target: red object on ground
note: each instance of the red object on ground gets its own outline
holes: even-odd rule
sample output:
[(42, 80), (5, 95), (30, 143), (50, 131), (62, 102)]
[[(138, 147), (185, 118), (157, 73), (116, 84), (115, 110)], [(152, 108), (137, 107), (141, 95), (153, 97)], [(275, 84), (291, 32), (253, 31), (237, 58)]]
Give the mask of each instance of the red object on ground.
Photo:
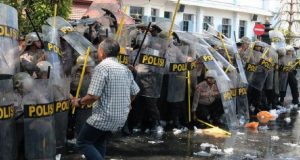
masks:
[(254, 33), (259, 36), (264, 34), (265, 32), (265, 26), (262, 24), (257, 23), (257, 25), (256, 23), (253, 29)]

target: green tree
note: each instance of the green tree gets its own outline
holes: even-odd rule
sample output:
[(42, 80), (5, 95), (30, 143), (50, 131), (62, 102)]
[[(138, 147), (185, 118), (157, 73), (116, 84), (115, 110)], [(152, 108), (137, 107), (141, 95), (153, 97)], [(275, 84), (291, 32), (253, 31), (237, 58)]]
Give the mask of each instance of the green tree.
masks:
[(73, 0), (26, 0), (22, 1), (18, 0), (0, 0), (1, 3), (4, 3), (12, 6), (16, 8), (19, 14), (19, 26), (20, 34), (24, 34), (23, 35), (28, 33), (33, 32), (33, 28), (29, 20), (26, 16), (24, 11), (26, 8), (30, 11), (30, 15), (33, 22), (38, 31), (41, 32), (41, 27), (45, 22), (46, 19), (54, 15), (54, 3), (56, 3), (58, 7), (57, 10), (57, 15), (67, 19), (71, 11), (72, 1)]

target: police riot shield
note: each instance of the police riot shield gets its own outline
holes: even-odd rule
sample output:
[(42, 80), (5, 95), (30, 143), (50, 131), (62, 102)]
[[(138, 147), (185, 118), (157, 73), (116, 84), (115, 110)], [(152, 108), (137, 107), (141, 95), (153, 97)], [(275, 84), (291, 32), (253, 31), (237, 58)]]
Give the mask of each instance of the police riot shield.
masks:
[[(89, 116), (90, 117), (92, 113), (93, 104), (90, 105), (83, 105), (76, 108), (75, 117), (75, 130), (76, 136), (78, 136), (80, 132), (81, 128), (82, 128)], [(89, 74), (86, 73), (84, 76), (83, 81), (79, 95), (79, 97), (82, 97), (86, 95), (88, 90), (89, 85), (91, 80), (91, 73)], [(73, 75), (72, 73), (72, 81), (71, 86), (75, 92), (78, 86), (81, 73), (81, 70), (77, 70)]]
[(17, 10), (10, 6), (0, 3), (0, 9), (1, 7), (0, 14), (1, 17), (0, 22), (0, 75), (14, 75), (19, 69), (19, 56), (18, 37), (18, 15)]
[(51, 63), (52, 65), (50, 77), (54, 79), (59, 79), (64, 76), (62, 62), (62, 53), (60, 45), (60, 41), (59, 34), (57, 30), (57, 29), (47, 25), (43, 25), (42, 28), (43, 33), (44, 37), (44, 42), (45, 50), (47, 54), (47, 61)]
[(129, 64), (129, 58), (128, 53), (130, 53), (131, 49), (131, 41), (129, 34), (130, 33), (127, 29), (129, 28), (126, 26), (124, 26), (124, 28), (121, 33), (118, 39), (117, 40), (119, 43), (120, 47), (120, 51), (117, 57), (118, 61), (122, 64), (127, 65)]
[(54, 159), (56, 152), (56, 145), (55, 132), (54, 109), (53, 96), (52, 89), (50, 81), (47, 79), (39, 79), (34, 81), (34, 86), (29, 87), (27, 86), (28, 89), (26, 93), (25, 92), (23, 97), (24, 119), (24, 133), (25, 159)]
[(270, 60), (271, 60), (270, 62), (272, 63), (272, 67), (268, 73), (268, 75), (266, 81), (265, 89), (270, 90), (276, 89), (278, 87), (279, 83), (278, 79), (276, 78), (274, 77), (276, 77), (276, 73), (277, 71), (275, 70), (278, 64), (278, 56), (276, 52), (273, 48), (270, 48), (269, 52), (270, 56)]
[[(87, 119), (92, 113), (92, 105), (83, 106), (80, 106), (76, 108), (75, 113), (75, 133), (76, 133), (75, 137), (78, 136), (80, 131), (82, 127), (85, 123)], [(82, 72), (82, 68), (79, 66), (77, 65), (73, 67), (71, 77), (71, 87), (70, 89), (72, 94), (75, 95), (79, 84), (80, 78)], [(90, 66), (86, 68), (86, 71), (84, 75), (83, 80), (79, 94), (79, 97), (82, 97), (86, 95), (88, 90), (91, 79), (92, 73), (92, 66)]]
[(274, 64), (271, 62), (272, 60), (271, 54), (269, 53), (270, 49), (269, 46), (266, 45), (263, 51), (264, 52), (253, 51), (253, 59), (252, 64), (250, 63), (249, 62), (246, 66), (246, 68), (253, 68), (253, 73), (249, 76), (248, 81), (249, 81), (249, 85), (260, 91), (262, 91), (263, 88), (268, 76), (269, 72), (272, 72), (273, 67)]
[(224, 115), (222, 119), (225, 124), (230, 128), (232, 128), (237, 127), (238, 123), (236, 115), (236, 108), (233, 101), (231, 87), (230, 89), (231, 83), (230, 79), (228, 76), (221, 67), (216, 60), (211, 54), (207, 46), (206, 46), (199, 44), (195, 44), (195, 48), (197, 49), (197, 52), (200, 56), (201, 61), (204, 63), (205, 67), (209, 70), (214, 70), (217, 72), (217, 76), (216, 81), (220, 94), (224, 111)]
[(185, 100), (186, 79), (187, 63), (187, 57), (188, 49), (189, 49), (187, 45), (175, 46), (174, 44), (170, 44), (170, 45), (166, 52), (167, 66), (168, 71), (169, 75), (168, 83), (167, 98), (167, 102), (181, 102)]
[(55, 103), (54, 102), (55, 112), (55, 116), (54, 114), (55, 122), (55, 128), (56, 144), (56, 148), (61, 148), (65, 146), (66, 142), (67, 131), (68, 123), (68, 115), (70, 107), (69, 101), (70, 89), (70, 80), (71, 79), (67, 78), (56, 79), (55, 83), (52, 83), (53, 88), (53, 95)]
[(47, 23), (54, 28), (58, 29), (61, 33), (63, 38), (81, 55), (84, 55), (90, 46), (91, 52), (96, 52), (97, 50), (90, 41), (89, 41), (82, 35), (79, 32), (75, 31), (71, 24), (61, 17), (57, 16), (58, 17), (51, 17), (46, 20)]
[(13, 88), (12, 81), (10, 80), (0, 80), (0, 126), (1, 130), (0, 135), (0, 159), (3, 160), (12, 160), (16, 159), (16, 138), (17, 140), (16, 133), (15, 119), (14, 113), (15, 113), (14, 109), (13, 96)]
[(286, 92), (287, 86), (288, 76), (289, 72), (293, 71), (292, 70), (292, 69), (294, 62), (294, 57), (293, 59), (292, 55), (286, 55), (280, 59), (279, 62), (279, 91), (282, 92)]
[(154, 98), (159, 98), (160, 96), (163, 77), (164, 72), (164, 68), (166, 64), (166, 60), (164, 57), (165, 49), (167, 45), (166, 46), (166, 41), (167, 40), (156, 37), (147, 36), (142, 48), (138, 57), (136, 57), (137, 54), (137, 50), (134, 50), (130, 55), (130, 61), (133, 62), (135, 58), (136, 59), (136, 63), (135, 68), (137, 73), (136, 78), (137, 84), (138, 84), (140, 88), (140, 93), (138, 93), (142, 96)]

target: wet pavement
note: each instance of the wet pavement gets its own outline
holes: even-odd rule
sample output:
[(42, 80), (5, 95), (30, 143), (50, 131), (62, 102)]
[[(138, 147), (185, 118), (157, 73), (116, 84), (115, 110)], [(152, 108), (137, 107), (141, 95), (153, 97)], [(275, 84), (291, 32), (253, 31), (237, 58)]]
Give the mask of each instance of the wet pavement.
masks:
[[(267, 126), (262, 126), (257, 130), (251, 130), (243, 128), (231, 131), (232, 135), (228, 138), (217, 138), (210, 136), (197, 134), (193, 131), (184, 132), (176, 135), (171, 131), (159, 136), (151, 136), (150, 134), (142, 133), (132, 135), (134, 136), (124, 137), (116, 134), (109, 142), (107, 154), (107, 159), (130, 159), (134, 160), (147, 159), (199, 159), (230, 159), (234, 160), (247, 159), (278, 159), (295, 160), (300, 159), (300, 146), (299, 142), (300, 138), (300, 115), (298, 109), (293, 109), (284, 113), (283, 113), (274, 121), (270, 121)], [(80, 155), (75, 153), (69, 153), (61, 159), (65, 160), (69, 160), (83, 159)], [(69, 147), (69, 151), (72, 151), (72, 147)]]

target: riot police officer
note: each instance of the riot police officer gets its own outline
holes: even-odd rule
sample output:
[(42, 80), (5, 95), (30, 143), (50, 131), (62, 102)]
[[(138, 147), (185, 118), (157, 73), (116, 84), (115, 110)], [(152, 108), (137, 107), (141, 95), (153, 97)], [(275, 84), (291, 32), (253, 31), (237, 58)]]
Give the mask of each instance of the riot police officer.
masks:
[(285, 89), (280, 95), (280, 102), (282, 103), (284, 102), (284, 98), (286, 95), (286, 90), (289, 84), (291, 90), (292, 98), (292, 103), (296, 105), (298, 105), (299, 102), (298, 97), (299, 99), (298, 82), (296, 78), (297, 71), (296, 71), (294, 66), (293, 68), (293, 65), (296, 59), (295, 55), (295, 51), (293, 47), (291, 45), (287, 45), (289, 46), (286, 46), (286, 51), (287, 67), (291, 67), (288, 70), (287, 80), (285, 85)]
[[(38, 67), (36, 65), (38, 62), (46, 60), (46, 55), (43, 50), (42, 47), (42, 43), (39, 39), (36, 33), (34, 32), (30, 33), (25, 36), (25, 41), (26, 47), (25, 51), (21, 54), (20, 59), (21, 67), (21, 71), (27, 72), (31, 75), (38, 71)], [(39, 35), (42, 35), (40, 32)]]
[[(73, 67), (71, 77), (72, 77), (71, 86), (71, 93), (74, 97), (76, 95), (77, 87), (78, 89), (79, 82), (83, 67), (85, 58), (85, 55), (82, 55), (78, 57), (76, 61), (76, 65)], [(87, 118), (91, 115), (92, 111), (92, 106), (81, 106), (77, 108), (75, 114), (75, 137), (78, 136), (79, 133), (81, 129)], [(93, 71), (93, 69), (95, 65), (95, 61), (90, 57), (88, 57), (88, 59), (84, 76), (83, 81), (79, 95), (79, 96), (83, 96), (87, 94), (87, 91), (89, 86)]]

